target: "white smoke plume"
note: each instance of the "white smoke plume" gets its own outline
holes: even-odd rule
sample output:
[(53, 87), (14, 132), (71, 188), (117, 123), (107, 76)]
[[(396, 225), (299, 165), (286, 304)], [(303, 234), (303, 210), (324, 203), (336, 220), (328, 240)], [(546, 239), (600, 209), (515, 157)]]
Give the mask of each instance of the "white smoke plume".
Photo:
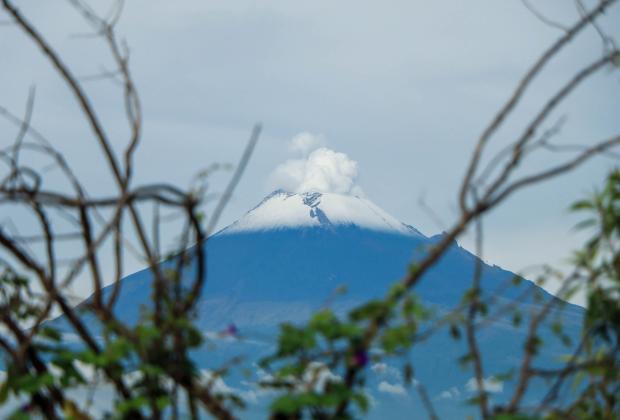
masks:
[(298, 154), (307, 157), (310, 152), (316, 149), (325, 145), (325, 138), (321, 135), (315, 135), (308, 132), (301, 132), (293, 137), (290, 142), (289, 147), (289, 151), (295, 154)]
[(303, 154), (302, 158), (288, 160), (275, 168), (270, 178), (272, 187), (281, 188), (287, 191), (296, 193), (309, 192), (320, 192), (356, 195), (363, 195), (361, 188), (355, 184), (358, 173), (358, 164), (344, 153), (338, 152), (326, 147), (317, 147), (324, 143), (322, 136), (315, 136), (306, 132), (294, 136), (289, 146), (289, 151)]

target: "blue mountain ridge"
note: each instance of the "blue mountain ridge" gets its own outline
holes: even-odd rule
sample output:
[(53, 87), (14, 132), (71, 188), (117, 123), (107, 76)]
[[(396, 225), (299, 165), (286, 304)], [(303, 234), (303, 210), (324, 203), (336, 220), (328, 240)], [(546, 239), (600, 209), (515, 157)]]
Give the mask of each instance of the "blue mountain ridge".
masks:
[[(384, 296), (392, 284), (403, 277), (411, 263), (421, 258), (442, 236), (426, 237), (410, 226), (401, 231), (372, 229), (362, 225), (331, 222), (329, 209), (320, 207), (321, 194), (304, 194), (304, 203), (315, 223), (310, 225), (275, 227), (270, 229), (238, 230), (227, 228), (210, 238), (206, 243), (207, 277), (199, 302), (196, 323), (203, 331), (217, 332), (234, 323), (243, 340), (216, 340), (193, 354), (199, 366), (212, 370), (236, 355), (245, 355), (248, 367), (274, 349), (272, 341), (281, 322), (303, 322), (316, 310), (327, 305), (341, 315), (362, 302)], [(518, 302), (527, 324), (527, 313), (554, 297), (526, 279), (516, 286), (512, 284), (515, 274), (483, 262), (455, 242), (441, 259), (416, 286), (415, 292), (427, 306), (441, 314), (458, 305), (464, 292), (470, 288), (476, 262), (482, 264), (481, 286), (486, 296), (497, 294), (497, 304)], [(445, 330), (414, 348), (411, 354), (416, 379), (423, 383), (441, 418), (462, 418), (476, 412), (464, 402), (473, 395), (468, 383), (473, 375), (470, 370), (458, 368), (457, 360), (467, 352), (463, 341), (454, 341)], [(398, 369), (403, 359), (393, 359), (384, 365), (370, 366), (367, 385), (373, 404), (367, 418), (426, 418), (414, 387), (406, 388)], [(523, 351), (526, 326), (514, 327), (508, 313), (479, 331), (478, 337), (485, 360), (485, 375), (489, 376), (515, 369)], [(115, 311), (120, 320), (133, 325), (138, 319), (142, 307), (150, 305), (152, 275), (146, 268), (123, 279)], [(241, 418), (264, 418), (264, 409), (270, 400), (247, 382), (248, 378), (234, 374), (225, 380), (229, 386), (247, 393), (253, 392), (249, 407)], [(546, 347), (536, 361), (548, 367), (558, 362), (558, 357), (571, 352), (550, 331), (548, 324), (540, 331)], [(548, 319), (561, 319), (568, 336), (577, 342), (583, 309), (572, 304), (565, 304)], [(498, 402), (507, 398), (514, 383), (509, 381), (496, 385), (491, 398)], [(535, 380), (526, 398), (533, 402), (545, 395), (546, 384)], [(62, 317), (51, 322), (64, 331), (72, 331)], [(290, 194), (279, 191), (269, 196), (250, 213), (275, 195)], [(334, 294), (340, 286), (346, 286), (346, 294)], [(113, 286), (104, 288), (104, 298), (109, 297)], [(255, 379), (260, 379), (261, 372), (256, 368)]]

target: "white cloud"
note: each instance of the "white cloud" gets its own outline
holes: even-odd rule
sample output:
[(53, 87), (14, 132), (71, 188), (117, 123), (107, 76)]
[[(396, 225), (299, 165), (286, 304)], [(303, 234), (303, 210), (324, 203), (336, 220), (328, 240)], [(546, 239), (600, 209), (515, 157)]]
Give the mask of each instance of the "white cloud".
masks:
[(134, 371), (128, 372), (124, 374), (123, 375), (123, 379), (131, 386), (133, 386), (144, 378), (144, 373), (138, 370)]
[(396, 367), (390, 366), (383, 362), (379, 362), (371, 366), (371, 370), (376, 374), (383, 377), (389, 378), (400, 381), (403, 378), (400, 372)]
[(80, 360), (76, 360), (74, 363), (75, 366), (78, 371), (83, 377), (86, 381), (92, 381), (95, 377), (97, 372), (93, 366), (82, 362)]
[[(300, 379), (290, 376), (278, 379), (286, 381), (291, 387), (291, 389), (300, 392), (305, 392), (310, 388), (317, 392), (324, 392), (326, 386), (330, 383), (342, 382), (342, 377), (333, 373), (325, 363), (315, 362), (311, 362), (307, 367)], [(221, 394), (227, 394), (234, 392), (247, 402), (253, 403), (257, 403), (260, 398), (277, 394), (278, 390), (263, 386), (271, 382), (276, 378), (253, 363), (259, 381), (242, 381), (240, 382), (246, 389), (241, 390), (227, 386), (220, 378), (215, 379), (212, 386), (215, 391)], [(204, 379), (213, 379), (214, 377), (210, 371), (202, 371)]]
[(344, 194), (362, 195), (362, 189), (356, 185), (356, 179), (358, 175), (358, 164), (344, 153), (338, 152), (326, 147), (320, 147), (313, 150), (322, 140), (308, 133), (301, 133), (294, 137), (289, 147), (291, 151), (302, 153), (305, 157), (297, 159), (291, 159), (277, 166), (270, 176), (271, 186), (275, 188), (281, 188), (287, 191), (296, 193), (307, 192), (328, 192)]
[(240, 389), (232, 387), (226, 384), (222, 377), (218, 374), (216, 374), (209, 370), (204, 369), (200, 371), (202, 381), (213, 393), (221, 395), (237, 395), (247, 402), (250, 403), (257, 403), (260, 393), (253, 389)]
[(379, 374), (383, 374), (387, 372), (388, 366), (386, 363), (380, 362), (381, 363), (377, 363), (371, 366), (371, 370), (376, 373)]
[(439, 396), (435, 399), (439, 400), (450, 399), (456, 399), (460, 397), (461, 393), (457, 387), (452, 387), (451, 389), (445, 390), (439, 394)]
[(224, 395), (233, 393), (235, 390), (227, 385), (221, 377), (220, 375), (215, 374), (209, 370), (205, 369), (200, 371), (202, 381), (211, 391), (215, 393)]
[(325, 145), (325, 138), (321, 135), (315, 135), (308, 132), (301, 132), (293, 137), (289, 145), (289, 151), (293, 153), (300, 154), (303, 156), (307, 156), (310, 152), (320, 147)]
[[(503, 382), (498, 380), (492, 376), (487, 378), (483, 378), (482, 387), (486, 392), (491, 393), (499, 393), (503, 392)], [(465, 388), (470, 392), (475, 392), (479, 391), (478, 384), (476, 378), (471, 377), (466, 383)]]
[(404, 396), (408, 395), (406, 390), (402, 385), (398, 384), (392, 384), (386, 381), (381, 381), (378, 386), (378, 391), (381, 392), (390, 394), (395, 395)]
[(311, 362), (304, 372), (302, 380), (303, 378), (304, 385), (311, 384), (316, 392), (323, 392), (328, 383), (342, 382), (342, 378), (338, 375), (334, 374), (325, 364), (317, 362)]
[(248, 380), (244, 380), (240, 382), (246, 389), (241, 393), (242, 397), (248, 402), (257, 403), (260, 398), (277, 394), (277, 390), (261, 386), (261, 383), (271, 383), (275, 378), (271, 374), (261, 368), (255, 363), (252, 364), (256, 369), (257, 381)]

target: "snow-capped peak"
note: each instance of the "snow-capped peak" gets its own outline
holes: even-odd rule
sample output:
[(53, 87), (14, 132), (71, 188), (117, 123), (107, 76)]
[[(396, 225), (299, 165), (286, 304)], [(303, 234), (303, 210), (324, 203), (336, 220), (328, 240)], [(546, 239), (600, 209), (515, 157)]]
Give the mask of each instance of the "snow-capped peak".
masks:
[(415, 229), (402, 223), (367, 199), (362, 197), (332, 193), (309, 192), (305, 193), (293, 193), (277, 190), (266, 197), (261, 203), (238, 220), (223, 230), (221, 234), (300, 227), (330, 227), (340, 225), (352, 225), (373, 230), (392, 232), (407, 235), (422, 235)]

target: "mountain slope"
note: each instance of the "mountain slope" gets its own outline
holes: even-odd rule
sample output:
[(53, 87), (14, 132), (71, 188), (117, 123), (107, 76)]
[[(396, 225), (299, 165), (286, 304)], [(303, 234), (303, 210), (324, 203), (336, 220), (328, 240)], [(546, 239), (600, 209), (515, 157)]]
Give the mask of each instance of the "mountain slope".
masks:
[[(342, 311), (362, 301), (383, 296), (393, 282), (403, 277), (410, 263), (421, 257), (440, 237), (427, 238), (414, 228), (401, 223), (366, 199), (335, 194), (292, 194), (277, 190), (240, 219), (209, 239), (206, 248), (207, 262), (207, 277), (201, 301), (200, 324), (205, 329), (217, 329), (232, 322), (239, 325), (273, 326), (285, 320), (302, 320), (333, 296), (336, 289), (345, 286), (348, 292), (333, 302)], [(425, 302), (445, 308), (455, 306), (469, 286), (477, 258), (454, 243), (439, 263), (434, 266), (415, 290)], [(147, 305), (150, 294), (150, 272), (145, 270), (124, 278), (120, 297), (116, 308), (120, 317), (129, 322), (136, 322), (141, 304)], [(545, 299), (551, 299), (550, 295), (526, 280), (520, 287), (506, 287), (516, 275), (498, 268), (483, 264), (482, 286), (487, 293), (502, 289), (501, 297), (512, 300), (532, 288)], [(104, 296), (112, 289), (106, 288)]]
[[(235, 355), (245, 355), (249, 363), (270, 352), (276, 328), (282, 322), (302, 322), (314, 311), (328, 304), (339, 314), (366, 300), (383, 296), (394, 282), (403, 277), (412, 261), (420, 258), (440, 239), (440, 235), (430, 238), (397, 220), (365, 198), (319, 193), (293, 194), (277, 190), (240, 219), (209, 239), (206, 245), (207, 279), (199, 301), (198, 324), (204, 331), (220, 331), (233, 323), (246, 339), (232, 343), (219, 343), (217, 351), (205, 348), (194, 355), (201, 366), (212, 368)], [(440, 314), (458, 305), (464, 292), (470, 288), (475, 265), (482, 263), (482, 287), (486, 295), (498, 292), (498, 302), (518, 302), (522, 311), (538, 307), (533, 294), (543, 303), (554, 297), (527, 280), (511, 287), (515, 274), (481, 262), (455, 242), (438, 263), (425, 276), (415, 290), (427, 306), (432, 307)], [(467, 397), (467, 385), (472, 373), (458, 369), (456, 360), (467, 352), (464, 343), (452, 341), (446, 333), (440, 333), (413, 350), (412, 358), (416, 367), (416, 378), (425, 383), (430, 394), (438, 398), (447, 390), (458, 389), (459, 397), (442, 403), (440, 413), (450, 417), (463, 417), (470, 412), (461, 404)], [(487, 362), (485, 368), (489, 375), (508, 371), (517, 359), (525, 337), (525, 327), (514, 328), (507, 316), (502, 316), (479, 333), (480, 346)], [(378, 403), (371, 417), (408, 418), (412, 404), (418, 405), (414, 392), (405, 391), (406, 398), (386, 392), (403, 381), (395, 375), (390, 379), (373, 372), (368, 385)], [(130, 324), (137, 322), (141, 306), (148, 305), (151, 293), (151, 275), (147, 269), (122, 279), (122, 289), (115, 310), (120, 319)], [(545, 338), (546, 352), (538, 359), (548, 367), (568, 350), (549, 333)], [(566, 331), (576, 342), (582, 309), (568, 304), (562, 315)], [(539, 383), (532, 388), (532, 396), (543, 391), (545, 384)], [(53, 322), (66, 331), (71, 331), (62, 318)], [(230, 378), (232, 386), (240, 386), (245, 378)], [(254, 406), (256, 418), (262, 418), (259, 404)], [(340, 286), (346, 286), (346, 294), (335, 294)], [(104, 290), (104, 298), (112, 292), (109, 287)], [(494, 398), (501, 399), (504, 394), (500, 392)]]

